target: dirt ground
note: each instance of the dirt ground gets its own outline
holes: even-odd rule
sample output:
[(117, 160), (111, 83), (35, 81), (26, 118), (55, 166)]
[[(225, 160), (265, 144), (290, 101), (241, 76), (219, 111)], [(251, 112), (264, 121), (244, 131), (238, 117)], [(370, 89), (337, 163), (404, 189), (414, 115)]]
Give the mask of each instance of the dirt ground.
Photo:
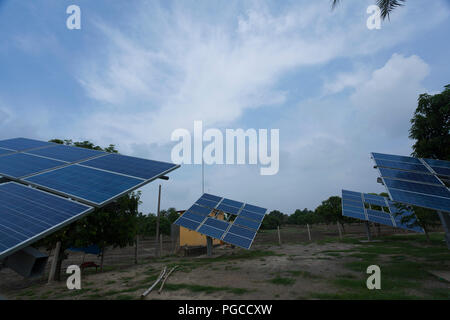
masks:
[[(404, 250), (385, 238), (393, 234), (393, 228), (383, 227), (381, 231), (381, 237), (368, 246), (364, 241), (364, 230), (360, 224), (346, 228), (345, 240), (338, 240), (336, 226), (315, 226), (312, 232), (313, 241), (309, 242), (306, 227), (292, 227), (281, 229), (282, 245), (278, 245), (278, 236), (276, 231), (263, 231), (259, 233), (250, 251), (235, 248), (225, 245), (214, 248), (213, 256), (182, 257), (170, 254), (170, 250), (166, 250), (166, 256), (159, 258), (153, 257), (154, 249), (146, 248), (146, 242), (141, 243), (139, 264), (134, 265), (134, 248), (128, 248), (111, 250), (105, 260), (105, 271), (101, 273), (90, 270), (82, 274), (82, 290), (68, 290), (65, 281), (46, 284), (45, 278), (32, 280), (25, 280), (8, 269), (0, 269), (0, 294), (9, 299), (140, 299), (141, 294), (151, 285), (165, 266), (169, 268), (177, 266), (176, 270), (168, 279), (160, 295), (157, 286), (145, 299), (183, 300), (198, 299), (315, 299), (340, 297), (347, 298), (354, 294), (367, 298), (365, 265), (374, 259), (382, 268), (385, 261), (394, 283), (384, 297), (378, 295), (373, 298), (407, 297), (418, 298), (437, 298), (450, 299), (450, 287), (448, 282), (421, 270), (411, 275), (402, 291), (398, 291), (397, 275), (403, 281), (403, 274), (396, 275), (396, 268), (404, 266), (405, 258), (411, 259), (409, 263), (419, 263), (421, 242), (415, 251), (411, 251), (411, 256), (404, 254)], [(428, 262), (431, 269), (450, 270), (450, 256), (444, 245), (436, 240), (437, 244), (427, 251), (433, 253)], [(82, 255), (73, 253), (65, 264), (79, 264)], [(96, 257), (89, 255), (84, 260), (95, 261)], [(353, 267), (355, 263), (361, 263), (364, 268)], [(401, 233), (398, 237), (409, 234)]]

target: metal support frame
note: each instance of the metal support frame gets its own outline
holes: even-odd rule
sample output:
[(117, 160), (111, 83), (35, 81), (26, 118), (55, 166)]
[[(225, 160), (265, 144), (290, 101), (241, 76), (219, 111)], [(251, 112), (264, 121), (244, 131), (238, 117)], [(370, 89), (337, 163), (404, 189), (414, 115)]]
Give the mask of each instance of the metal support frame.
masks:
[(438, 211), (438, 214), (445, 232), (445, 238), (447, 245), (447, 246), (450, 251), (450, 213)]
[(207, 236), (207, 256), (212, 256), (213, 246), (213, 239), (211, 237)]

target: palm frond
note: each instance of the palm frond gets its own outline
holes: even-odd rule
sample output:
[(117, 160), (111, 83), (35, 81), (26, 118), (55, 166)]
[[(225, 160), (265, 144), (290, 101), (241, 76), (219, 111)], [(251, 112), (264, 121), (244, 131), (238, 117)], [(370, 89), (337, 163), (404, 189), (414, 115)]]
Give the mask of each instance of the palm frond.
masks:
[[(390, 14), (394, 9), (398, 7), (403, 6), (406, 1), (407, 0), (377, 0), (377, 4), (378, 6), (381, 10), (381, 18), (384, 20), (387, 16), (388, 20), (390, 18)], [(340, 2), (340, 0), (332, 0), (332, 9), (336, 9), (335, 8)]]
[(381, 10), (381, 16), (383, 20), (387, 17), (389, 19), (390, 14), (394, 9), (398, 7), (403, 6), (406, 0), (377, 0), (377, 4), (378, 6)]

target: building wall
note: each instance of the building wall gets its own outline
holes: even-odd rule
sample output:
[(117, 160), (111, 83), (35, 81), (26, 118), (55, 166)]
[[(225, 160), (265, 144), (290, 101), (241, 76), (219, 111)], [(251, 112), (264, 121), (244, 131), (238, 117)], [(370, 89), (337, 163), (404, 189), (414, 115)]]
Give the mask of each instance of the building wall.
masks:
[[(180, 247), (185, 246), (206, 246), (207, 241), (206, 240), (206, 236), (194, 231), (188, 229), (181, 226), (179, 230), (180, 234)], [(213, 244), (216, 245), (223, 243), (221, 241), (217, 239), (213, 239)], [(223, 220), (225, 216), (221, 212), (217, 217), (218, 219)]]

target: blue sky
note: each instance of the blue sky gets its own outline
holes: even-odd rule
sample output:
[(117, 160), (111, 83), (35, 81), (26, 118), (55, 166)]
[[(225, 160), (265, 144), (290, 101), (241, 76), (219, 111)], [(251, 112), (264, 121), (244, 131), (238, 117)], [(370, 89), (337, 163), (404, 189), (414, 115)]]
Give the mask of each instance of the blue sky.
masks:
[[(332, 12), (329, 1), (136, 1), (41, 0), (27, 1), (0, 0), (0, 140), (20, 136), (45, 140), (55, 138), (92, 141), (103, 146), (116, 144), (121, 153), (170, 162), (170, 152), (175, 143), (170, 140), (172, 131), (179, 128), (193, 129), (193, 120), (203, 120), (205, 127), (224, 129), (275, 128), (280, 130), (280, 170), (276, 176), (260, 176), (258, 166), (216, 165), (206, 167), (206, 188), (208, 192), (290, 213), (299, 208), (313, 209), (329, 196), (340, 194), (342, 188), (365, 192), (381, 192), (369, 155), (372, 151), (408, 155), (413, 142), (408, 139), (409, 121), (416, 107), (419, 93), (439, 93), (450, 80), (448, 31), (450, 27), (450, 4), (448, 0), (408, 1), (405, 7), (397, 9), (378, 31), (366, 28), (367, 7), (375, 1), (344, 1)], [(161, 181), (163, 188), (162, 207), (187, 208), (201, 193), (201, 166), (186, 165), (171, 174), (170, 182)], [(158, 181), (144, 187), (142, 212), (155, 211)], [(66, 9), (71, 3), (81, 7), (81, 30), (68, 30)]]

